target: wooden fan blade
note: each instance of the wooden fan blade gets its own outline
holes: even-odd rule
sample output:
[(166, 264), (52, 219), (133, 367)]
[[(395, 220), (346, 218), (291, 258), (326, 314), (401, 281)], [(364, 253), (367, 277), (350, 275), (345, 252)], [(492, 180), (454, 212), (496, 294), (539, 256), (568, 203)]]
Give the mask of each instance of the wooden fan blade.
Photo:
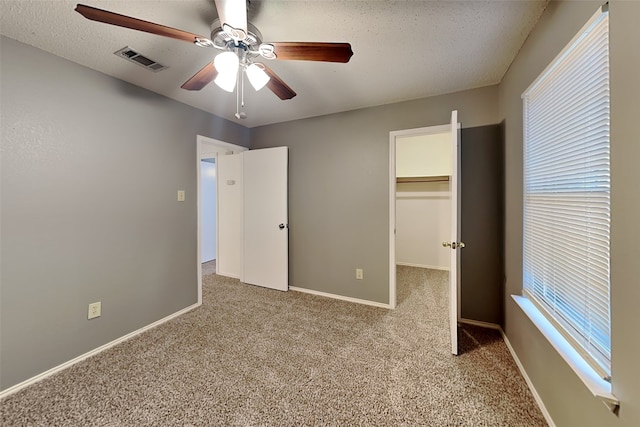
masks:
[(269, 75), (270, 79), (266, 86), (276, 95), (282, 100), (290, 99), (296, 96), (296, 92), (294, 91), (268, 67), (263, 64), (259, 64), (264, 67), (264, 71)]
[(212, 62), (209, 62), (200, 70), (180, 87), (187, 90), (194, 90), (192, 91), (200, 90), (203, 88), (217, 77), (218, 73)]
[(239, 40), (243, 40), (246, 38), (248, 30), (247, 21), (247, 4), (245, 0), (215, 0), (215, 3), (222, 29), (233, 38)]
[(333, 62), (348, 63), (353, 53), (350, 43), (305, 42), (275, 42), (267, 44), (273, 45), (277, 59), (282, 60), (305, 60), (312, 61)]
[(78, 4), (75, 9), (79, 13), (87, 19), (136, 30), (189, 42), (194, 43), (198, 41), (202, 43), (203, 41), (208, 42), (213, 45), (206, 37), (154, 23), (111, 12), (82, 4)]

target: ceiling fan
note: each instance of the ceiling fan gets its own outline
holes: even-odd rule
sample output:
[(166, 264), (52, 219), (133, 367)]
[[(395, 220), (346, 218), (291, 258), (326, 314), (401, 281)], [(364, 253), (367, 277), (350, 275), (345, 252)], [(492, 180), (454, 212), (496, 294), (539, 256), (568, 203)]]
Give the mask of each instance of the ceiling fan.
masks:
[[(266, 85), (279, 99), (286, 100), (295, 97), (296, 93), (266, 65), (255, 59), (299, 60), (348, 63), (353, 53), (350, 43), (310, 42), (263, 42), (261, 34), (255, 26), (247, 21), (247, 0), (214, 0), (219, 17), (213, 22), (210, 38), (158, 24), (77, 3), (75, 10), (87, 19), (167, 37), (189, 42), (201, 47), (214, 48), (221, 52), (180, 87), (187, 90), (200, 90), (212, 81), (227, 92), (233, 92), (239, 80), (241, 87), (237, 94), (238, 105), (240, 102), (240, 94), (243, 90), (244, 74), (255, 89), (259, 90)], [(245, 118), (247, 114), (239, 112), (239, 105), (236, 111), (236, 118)]]

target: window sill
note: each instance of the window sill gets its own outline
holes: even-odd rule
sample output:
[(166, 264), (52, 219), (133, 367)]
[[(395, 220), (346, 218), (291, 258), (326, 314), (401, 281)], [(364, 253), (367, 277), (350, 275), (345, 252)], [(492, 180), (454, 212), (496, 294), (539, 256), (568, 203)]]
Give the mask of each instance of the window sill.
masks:
[(516, 295), (512, 295), (513, 299), (556, 350), (578, 376), (594, 396), (600, 398), (612, 412), (617, 413), (619, 406), (619, 400), (611, 393), (611, 384), (600, 377), (557, 330), (528, 298)]

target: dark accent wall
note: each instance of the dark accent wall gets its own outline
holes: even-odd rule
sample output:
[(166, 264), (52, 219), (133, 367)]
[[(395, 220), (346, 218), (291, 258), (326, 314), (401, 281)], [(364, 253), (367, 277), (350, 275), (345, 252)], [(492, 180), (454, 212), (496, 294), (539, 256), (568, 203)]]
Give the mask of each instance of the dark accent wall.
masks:
[(467, 246), (460, 251), (461, 318), (502, 325), (504, 297), (503, 290), (504, 275), (503, 258), (503, 150), (502, 137), (499, 124), (461, 129), (461, 146), (460, 150), (461, 162), (461, 239)]

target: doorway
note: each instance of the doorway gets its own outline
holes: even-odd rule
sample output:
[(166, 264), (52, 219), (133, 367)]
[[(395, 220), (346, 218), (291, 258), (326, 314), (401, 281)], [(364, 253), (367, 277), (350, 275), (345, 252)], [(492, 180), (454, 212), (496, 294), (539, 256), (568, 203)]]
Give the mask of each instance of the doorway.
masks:
[[(202, 286), (203, 260), (210, 255), (211, 246), (214, 246), (214, 256), (217, 262), (221, 247), (227, 243), (220, 238), (219, 222), (220, 210), (225, 208), (220, 203), (217, 190), (218, 160), (219, 155), (231, 154), (249, 150), (244, 147), (207, 137), (198, 134), (196, 141), (197, 147), (197, 196), (197, 267), (198, 289), (198, 304), (202, 304)], [(208, 169), (208, 165), (212, 165), (215, 176), (214, 195), (209, 187), (210, 183), (206, 175), (203, 180), (204, 171)], [(212, 203), (215, 217), (210, 219)], [(214, 273), (219, 270), (216, 264)], [(203, 245), (209, 245), (205, 249)], [(203, 191), (206, 192), (203, 198)]]
[(215, 262), (216, 258), (216, 204), (217, 200), (216, 193), (216, 168), (215, 157), (202, 158), (200, 164), (201, 172), (200, 176), (201, 184), (201, 264)]
[[(431, 216), (436, 216), (441, 223), (440, 217), (444, 214), (448, 214), (451, 219), (449, 180), (451, 169), (450, 151), (450, 142), (445, 142), (443, 152), (442, 136), (448, 136), (451, 132), (451, 125), (436, 126), (417, 128), (390, 132), (390, 176), (389, 180), (390, 232), (389, 242), (390, 248), (389, 304), (391, 308), (395, 308), (397, 303), (396, 296), (396, 267), (398, 260), (398, 247), (397, 243), (398, 233), (397, 207), (398, 185), (403, 186), (405, 190), (420, 190), (413, 193), (409, 192), (404, 197), (435, 197), (440, 198), (429, 201), (425, 200), (420, 208), (423, 212), (426, 207), (437, 207), (437, 212), (431, 212)], [(448, 254), (442, 256), (440, 248), (430, 248), (433, 252), (429, 255), (423, 254), (420, 261), (408, 256), (402, 263), (418, 266), (438, 266), (449, 269)], [(402, 207), (407, 209), (401, 214), (412, 215), (420, 215), (416, 210), (416, 204), (405, 203)], [(432, 151), (437, 151), (437, 160), (426, 162), (415, 162), (415, 159), (424, 158)], [(397, 165), (399, 159), (402, 163), (403, 157), (414, 160), (414, 164), (405, 161), (399, 172)], [(405, 144), (409, 154), (398, 156), (398, 148)], [(432, 230), (425, 230), (422, 235), (433, 234)], [(448, 240), (449, 236), (447, 232), (444, 240)], [(408, 241), (406, 247), (411, 247)], [(400, 232), (405, 233), (401, 228)]]
[[(450, 205), (449, 211), (450, 219), (448, 238), (440, 242), (441, 247), (449, 248), (449, 318), (451, 337), (451, 352), (458, 355), (458, 321), (460, 317), (460, 302), (459, 249), (465, 247), (464, 243), (458, 241), (460, 228), (460, 192), (459, 167), (460, 125), (457, 118), (457, 110), (451, 113), (451, 124), (390, 132), (389, 219), (389, 307), (395, 309), (397, 302), (396, 277), (398, 224), (396, 211), (397, 183), (399, 178), (419, 182), (448, 182)], [(438, 134), (442, 134), (443, 141), (439, 149), (429, 149), (421, 142), (422, 136), (428, 136), (435, 141)], [(425, 243), (434, 248), (439, 247), (437, 240)], [(402, 154), (399, 150), (406, 146), (409, 152)], [(404, 157), (409, 166), (399, 162)]]

